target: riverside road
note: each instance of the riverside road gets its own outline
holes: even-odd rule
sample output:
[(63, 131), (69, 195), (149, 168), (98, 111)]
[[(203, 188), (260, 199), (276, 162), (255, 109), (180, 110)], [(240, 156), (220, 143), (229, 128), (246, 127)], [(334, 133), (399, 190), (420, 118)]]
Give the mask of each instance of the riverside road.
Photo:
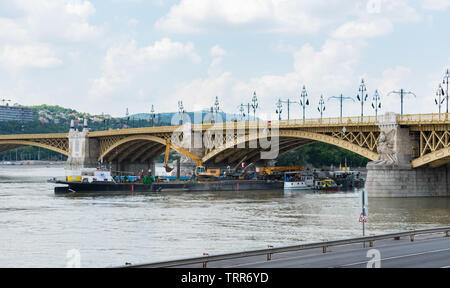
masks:
[[(416, 236), (413, 243), (409, 237), (403, 237), (399, 240), (377, 240), (371, 248), (367, 243), (365, 249), (362, 243), (343, 246), (327, 247), (327, 253), (324, 254), (322, 249), (315, 249), (305, 250), (275, 254), (271, 255), (271, 261), (267, 261), (266, 255), (248, 257), (217, 261), (207, 263), (207, 268), (450, 268), (450, 237), (444, 237), (441, 233), (436, 235)], [(202, 267), (202, 264), (187, 265), (172, 266), (176, 268), (197, 268)]]

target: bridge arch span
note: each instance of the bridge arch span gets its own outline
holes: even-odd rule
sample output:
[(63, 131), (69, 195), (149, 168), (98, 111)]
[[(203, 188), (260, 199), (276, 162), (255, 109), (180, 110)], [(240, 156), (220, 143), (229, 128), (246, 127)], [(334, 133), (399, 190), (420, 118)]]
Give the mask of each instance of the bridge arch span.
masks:
[[(52, 145), (40, 142), (31, 141), (23, 140), (0, 140), (0, 152), (3, 152), (17, 148), (25, 146), (31, 146), (38, 147), (56, 152), (62, 154), (66, 156), (70, 156), (68, 150), (63, 149), (59, 147), (53, 146)], [(5, 151), (4, 149), (3, 151), (2, 147), (6, 147)], [(8, 147), (13, 147), (11, 148)]]
[(117, 159), (120, 163), (121, 162), (127, 159), (134, 163), (136, 160), (140, 159), (142, 163), (153, 158), (155, 158), (162, 154), (166, 151), (167, 145), (169, 145), (170, 149), (178, 152), (192, 158), (197, 158), (196, 155), (191, 154), (187, 149), (173, 145), (166, 139), (160, 137), (149, 135), (132, 135), (119, 140), (114, 143), (101, 152), (98, 161), (107, 157), (111, 160)]
[[(342, 139), (328, 135), (305, 131), (291, 130), (281, 130), (270, 137), (278, 136), (280, 145), (279, 144), (280, 155), (291, 150), (316, 142), (321, 142), (333, 145), (345, 149), (374, 161), (378, 159), (378, 154), (375, 152), (369, 149)], [(205, 163), (209, 162), (213, 159), (228, 151), (239, 149), (235, 148), (252, 141), (256, 141), (262, 139), (266, 139), (269, 136), (263, 135), (254, 134), (252, 135), (246, 135), (234, 140), (234, 143), (228, 143), (211, 151), (203, 157), (202, 161)], [(258, 152), (264, 149), (256, 148), (251, 151), (247, 151), (250, 153), (256, 151)], [(243, 152), (245, 156), (245, 150)]]
[(427, 154), (415, 159), (411, 161), (412, 168), (418, 168), (426, 165), (430, 165), (431, 168), (434, 168), (450, 163), (450, 147), (446, 147)]

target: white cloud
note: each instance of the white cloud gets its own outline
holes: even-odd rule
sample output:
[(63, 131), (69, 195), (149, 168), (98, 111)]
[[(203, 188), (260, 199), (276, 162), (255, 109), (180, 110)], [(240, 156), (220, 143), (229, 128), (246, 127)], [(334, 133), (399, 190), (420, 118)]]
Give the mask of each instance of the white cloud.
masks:
[(191, 43), (184, 44), (180, 42), (175, 42), (167, 38), (165, 38), (147, 47), (137, 48), (135, 40), (125, 44), (110, 48), (107, 52), (103, 64), (103, 73), (100, 78), (95, 79), (91, 88), (90, 95), (95, 96), (102, 96), (114, 92), (118, 86), (130, 83), (134, 76), (142, 70), (149, 69), (155, 71), (161, 63), (173, 60), (187, 59), (194, 63), (201, 63), (201, 58), (195, 51), (195, 46)]
[(25, 45), (19, 46), (11, 45), (7, 45), (0, 49), (0, 62), (6, 66), (14, 69), (19, 68), (51, 68), (62, 64), (62, 61), (56, 57), (54, 51), (50, 47), (40, 44), (35, 44), (33, 45)]
[(353, 1), (321, 0), (306, 0), (302, 1), (286, 0), (248, 0), (244, 1), (236, 0), (221, 1), (217, 0), (182, 0), (177, 4), (172, 6), (168, 14), (158, 20), (155, 26), (159, 29), (166, 31), (178, 33), (193, 33), (200, 32), (212, 29), (220, 30), (225, 28), (233, 29), (246, 27), (255, 31), (287, 32), (292, 33), (314, 33), (324, 26), (335, 21), (336, 18), (341, 18), (355, 10), (359, 5)]
[(351, 21), (344, 24), (337, 28), (335, 32), (333, 33), (333, 37), (341, 39), (349, 39), (356, 38), (360, 39), (365, 38), (369, 38), (381, 36), (391, 33), (393, 30), (393, 25), (391, 21), (387, 19), (377, 19), (373, 21)]
[(84, 2), (78, 1), (73, 1), (66, 3), (65, 7), (66, 13), (76, 15), (81, 18), (86, 18), (91, 15), (95, 14), (96, 10), (92, 4), (88, 1), (82, 1)]
[(423, 8), (431, 10), (439, 10), (443, 11), (447, 10), (450, 6), (450, 0), (423, 0), (422, 7), (423, 5)]
[(218, 45), (215, 45), (215, 46), (211, 48), (210, 52), (211, 56), (215, 57), (219, 57), (227, 55), (227, 52), (222, 48)]
[[(337, 93), (349, 87), (357, 86), (359, 79), (355, 72), (361, 50), (364, 44), (355, 42), (349, 43), (337, 40), (328, 40), (320, 49), (316, 50), (310, 44), (306, 44), (299, 48), (293, 53), (294, 63), (292, 72), (280, 75), (263, 75), (259, 77), (254, 77), (246, 81), (237, 79), (229, 72), (214, 73), (210, 67), (208, 77), (196, 79), (178, 88), (176, 92), (170, 97), (171, 101), (185, 97), (187, 106), (195, 108), (196, 103), (204, 103), (203, 99), (212, 99), (217, 94), (226, 107), (230, 107), (230, 111), (237, 111), (237, 105), (241, 103), (246, 104), (251, 100), (252, 94), (256, 90), (261, 108), (259, 112), (268, 115), (273, 112), (276, 102), (280, 97), (284, 99), (289, 98), (293, 100), (298, 99), (302, 86), (306, 84), (311, 100), (322, 93)], [(297, 110), (292, 106), (291, 116)], [(214, 58), (211, 66), (215, 65)]]
[[(91, 2), (84, 0), (35, 0), (31, 1), (25, 0), (7, 0), (12, 2), (12, 5), (17, 12), (15, 16), (7, 19), (9, 23), (9, 27), (16, 27), (16, 30), (24, 31), (20, 34), (28, 38), (20, 40), (31, 42), (56, 42), (61, 40), (70, 42), (85, 41), (89, 41), (98, 37), (103, 33), (103, 28), (89, 24), (88, 18), (96, 13), (96, 9)], [(0, 41), (5, 40), (12, 40), (2, 36), (0, 32)]]

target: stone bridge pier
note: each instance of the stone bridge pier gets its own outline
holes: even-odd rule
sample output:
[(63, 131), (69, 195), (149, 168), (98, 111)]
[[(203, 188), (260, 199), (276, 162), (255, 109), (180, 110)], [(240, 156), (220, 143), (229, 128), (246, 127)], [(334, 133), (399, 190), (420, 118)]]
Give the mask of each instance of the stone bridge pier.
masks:
[(84, 122), (83, 130), (79, 131), (74, 128), (74, 124), (72, 120), (71, 127), (69, 133), (69, 156), (66, 165), (66, 169), (71, 170), (79, 170), (83, 168), (94, 168), (98, 166), (98, 158), (100, 154), (100, 149), (99, 144), (97, 139), (88, 137), (89, 131), (86, 119)]
[(378, 125), (381, 131), (378, 143), (378, 151), (379, 157), (377, 161), (371, 162), (367, 165), (368, 173), (365, 188), (368, 193), (369, 197), (446, 197), (450, 196), (449, 181), (448, 182), (450, 172), (447, 166), (436, 168), (422, 167), (413, 169), (411, 165), (411, 161), (414, 157), (414, 151), (418, 144), (417, 136), (413, 133), (411, 133), (409, 127), (401, 127), (397, 121), (397, 117), (395, 113), (388, 113), (381, 117)]

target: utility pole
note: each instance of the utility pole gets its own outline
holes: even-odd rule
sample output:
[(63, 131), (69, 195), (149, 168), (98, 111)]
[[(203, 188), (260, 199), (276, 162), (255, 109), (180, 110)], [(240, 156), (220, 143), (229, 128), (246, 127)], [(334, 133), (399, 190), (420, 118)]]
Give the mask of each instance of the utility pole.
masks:
[(282, 102), (280, 98), (277, 103), (277, 108), (276, 112), (279, 116), (279, 120), (281, 120), (282, 108)]
[(349, 97), (344, 97), (342, 93), (340, 96), (335, 96), (329, 97), (328, 101), (335, 99), (339, 101), (340, 105), (340, 119), (342, 123), (343, 115), (343, 102), (347, 100), (350, 100), (354, 102), (356, 101), (353, 98)]
[(367, 100), (368, 96), (368, 94), (366, 94), (367, 90), (364, 80), (365, 79), (362, 79), (361, 84), (358, 91), (359, 91), (358, 95), (357, 96), (358, 101), (362, 102), (361, 103), (361, 121), (363, 121), (364, 113), (364, 105)]
[(388, 94), (388, 96), (392, 94), (396, 94), (400, 95), (401, 101), (401, 115), (403, 115), (403, 110), (404, 96), (407, 95), (413, 95), (415, 97), (417, 96), (412, 92), (408, 91), (407, 93), (404, 89), (400, 89), (400, 91), (393, 91)]
[(303, 109), (303, 122), (305, 122), (305, 114), (306, 106), (309, 106), (309, 99), (307, 99), (308, 95), (307, 91), (305, 86), (304, 85), (300, 96), (300, 101), (299, 103), (300, 105)]
[(376, 120), (378, 115), (378, 110), (381, 109), (381, 98), (379, 93), (378, 90), (375, 90), (375, 93), (373, 97), (373, 101), (376, 103), (372, 103), (372, 107), (375, 111), (376, 117)]
[(441, 109), (443, 102), (444, 104), (445, 98), (445, 93), (443, 89), (441, 84), (440, 83), (437, 91), (436, 94), (435, 104), (438, 106), (439, 114), (441, 114)]
[(252, 106), (251, 104), (254, 114), (254, 121), (256, 121), (256, 111), (259, 107), (258, 100), (256, 94), (256, 90), (253, 95), (252, 102)]
[(323, 95), (321, 95), (319, 102), (318, 110), (321, 116), (321, 121), (323, 118), (323, 112), (325, 111), (326, 107), (325, 108), (325, 103)]
[(288, 120), (290, 120), (290, 104), (295, 104), (300, 102), (293, 101), (289, 99), (288, 99), (285, 101), (281, 100), (281, 103), (286, 103), (287, 105)]

